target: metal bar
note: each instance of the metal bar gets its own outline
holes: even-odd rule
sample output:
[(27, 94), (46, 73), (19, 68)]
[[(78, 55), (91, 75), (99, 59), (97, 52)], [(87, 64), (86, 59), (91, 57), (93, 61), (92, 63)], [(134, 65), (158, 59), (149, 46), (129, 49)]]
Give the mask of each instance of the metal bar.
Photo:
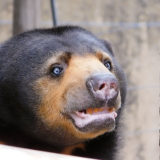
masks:
[(51, 0), (51, 7), (52, 13), (53, 25), (54, 27), (57, 26), (57, 17), (56, 13), (55, 0)]
[(31, 30), (37, 28), (39, 28), (40, 24), (40, 0), (14, 0), (13, 3), (14, 8), (13, 15), (13, 34), (15, 35), (21, 33), (25, 31)]

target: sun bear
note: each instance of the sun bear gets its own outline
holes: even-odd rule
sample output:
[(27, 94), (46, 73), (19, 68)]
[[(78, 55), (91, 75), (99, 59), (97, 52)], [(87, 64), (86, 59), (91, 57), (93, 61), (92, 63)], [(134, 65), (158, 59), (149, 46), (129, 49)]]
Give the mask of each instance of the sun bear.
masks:
[(126, 93), (126, 83), (124, 74), (117, 62), (114, 54), (110, 45), (107, 41), (98, 38), (90, 32), (80, 27), (74, 26), (62, 26), (51, 29), (38, 29), (20, 34), (12, 38), (0, 46), (0, 141), (5, 144), (51, 151), (53, 152), (70, 154), (85, 157), (114, 160), (115, 150), (117, 142), (117, 127), (121, 112), (124, 105)]

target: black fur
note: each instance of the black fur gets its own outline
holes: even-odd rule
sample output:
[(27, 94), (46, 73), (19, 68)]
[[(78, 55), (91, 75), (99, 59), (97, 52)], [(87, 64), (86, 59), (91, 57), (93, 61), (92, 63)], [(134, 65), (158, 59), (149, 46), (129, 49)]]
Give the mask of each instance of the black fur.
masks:
[[(33, 135), (37, 133), (35, 126), (37, 124), (37, 120), (35, 116), (36, 108), (40, 100), (38, 96), (33, 92), (31, 85), (33, 81), (42, 76), (43, 73), (40, 70), (43, 63), (54, 53), (59, 51), (62, 52), (67, 52), (76, 54), (95, 53), (99, 49), (110, 54), (114, 58), (113, 52), (111, 47), (108, 42), (97, 38), (91, 33), (79, 27), (69, 26), (65, 26), (52, 29), (46, 29), (30, 31), (16, 36), (0, 46), (0, 124), (1, 128), (5, 126), (14, 126), (27, 133)], [(86, 142), (86, 153), (81, 153), (81, 155), (94, 158), (107, 159), (112, 160), (114, 156), (115, 150), (114, 150), (117, 142), (116, 129), (114, 132), (103, 135), (91, 141)], [(117, 63), (114, 59), (116, 67), (116, 74), (119, 80), (122, 97), (122, 107), (125, 100), (126, 91), (126, 87), (124, 75)]]

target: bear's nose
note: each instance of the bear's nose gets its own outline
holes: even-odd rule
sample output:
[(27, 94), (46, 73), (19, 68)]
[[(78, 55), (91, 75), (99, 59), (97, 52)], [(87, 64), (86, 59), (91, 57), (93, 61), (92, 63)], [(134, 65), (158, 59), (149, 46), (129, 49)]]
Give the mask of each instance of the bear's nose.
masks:
[(86, 84), (87, 87), (92, 96), (94, 97), (96, 101), (103, 103), (107, 103), (107, 105), (113, 107), (117, 98), (119, 89), (118, 88), (118, 82), (115, 76), (111, 74), (97, 74), (93, 75), (87, 79)]

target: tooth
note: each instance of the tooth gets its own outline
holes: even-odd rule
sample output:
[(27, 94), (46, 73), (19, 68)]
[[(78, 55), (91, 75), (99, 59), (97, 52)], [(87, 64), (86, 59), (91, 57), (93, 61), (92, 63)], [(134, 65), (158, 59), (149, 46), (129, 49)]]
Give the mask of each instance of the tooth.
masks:
[(108, 108), (109, 113), (110, 112), (114, 112), (115, 110), (115, 108)]
[(95, 113), (94, 112), (94, 108), (91, 108), (91, 114)]
[(99, 111), (104, 111), (106, 109), (103, 107), (99, 109), (101, 110)]
[(92, 108), (88, 108), (87, 111), (88, 114), (92, 114), (93, 113), (93, 109)]
[(95, 113), (99, 112), (99, 110), (100, 109), (96, 108), (94, 109)]
[(96, 108), (94, 110), (95, 113), (99, 112), (99, 110), (100, 109)]
[(106, 111), (111, 112), (115, 110), (114, 108), (102, 107), (100, 108), (88, 108), (86, 111), (87, 114), (93, 114), (94, 113)]
[(92, 109), (92, 115), (95, 111), (95, 109), (94, 108), (90, 108)]

